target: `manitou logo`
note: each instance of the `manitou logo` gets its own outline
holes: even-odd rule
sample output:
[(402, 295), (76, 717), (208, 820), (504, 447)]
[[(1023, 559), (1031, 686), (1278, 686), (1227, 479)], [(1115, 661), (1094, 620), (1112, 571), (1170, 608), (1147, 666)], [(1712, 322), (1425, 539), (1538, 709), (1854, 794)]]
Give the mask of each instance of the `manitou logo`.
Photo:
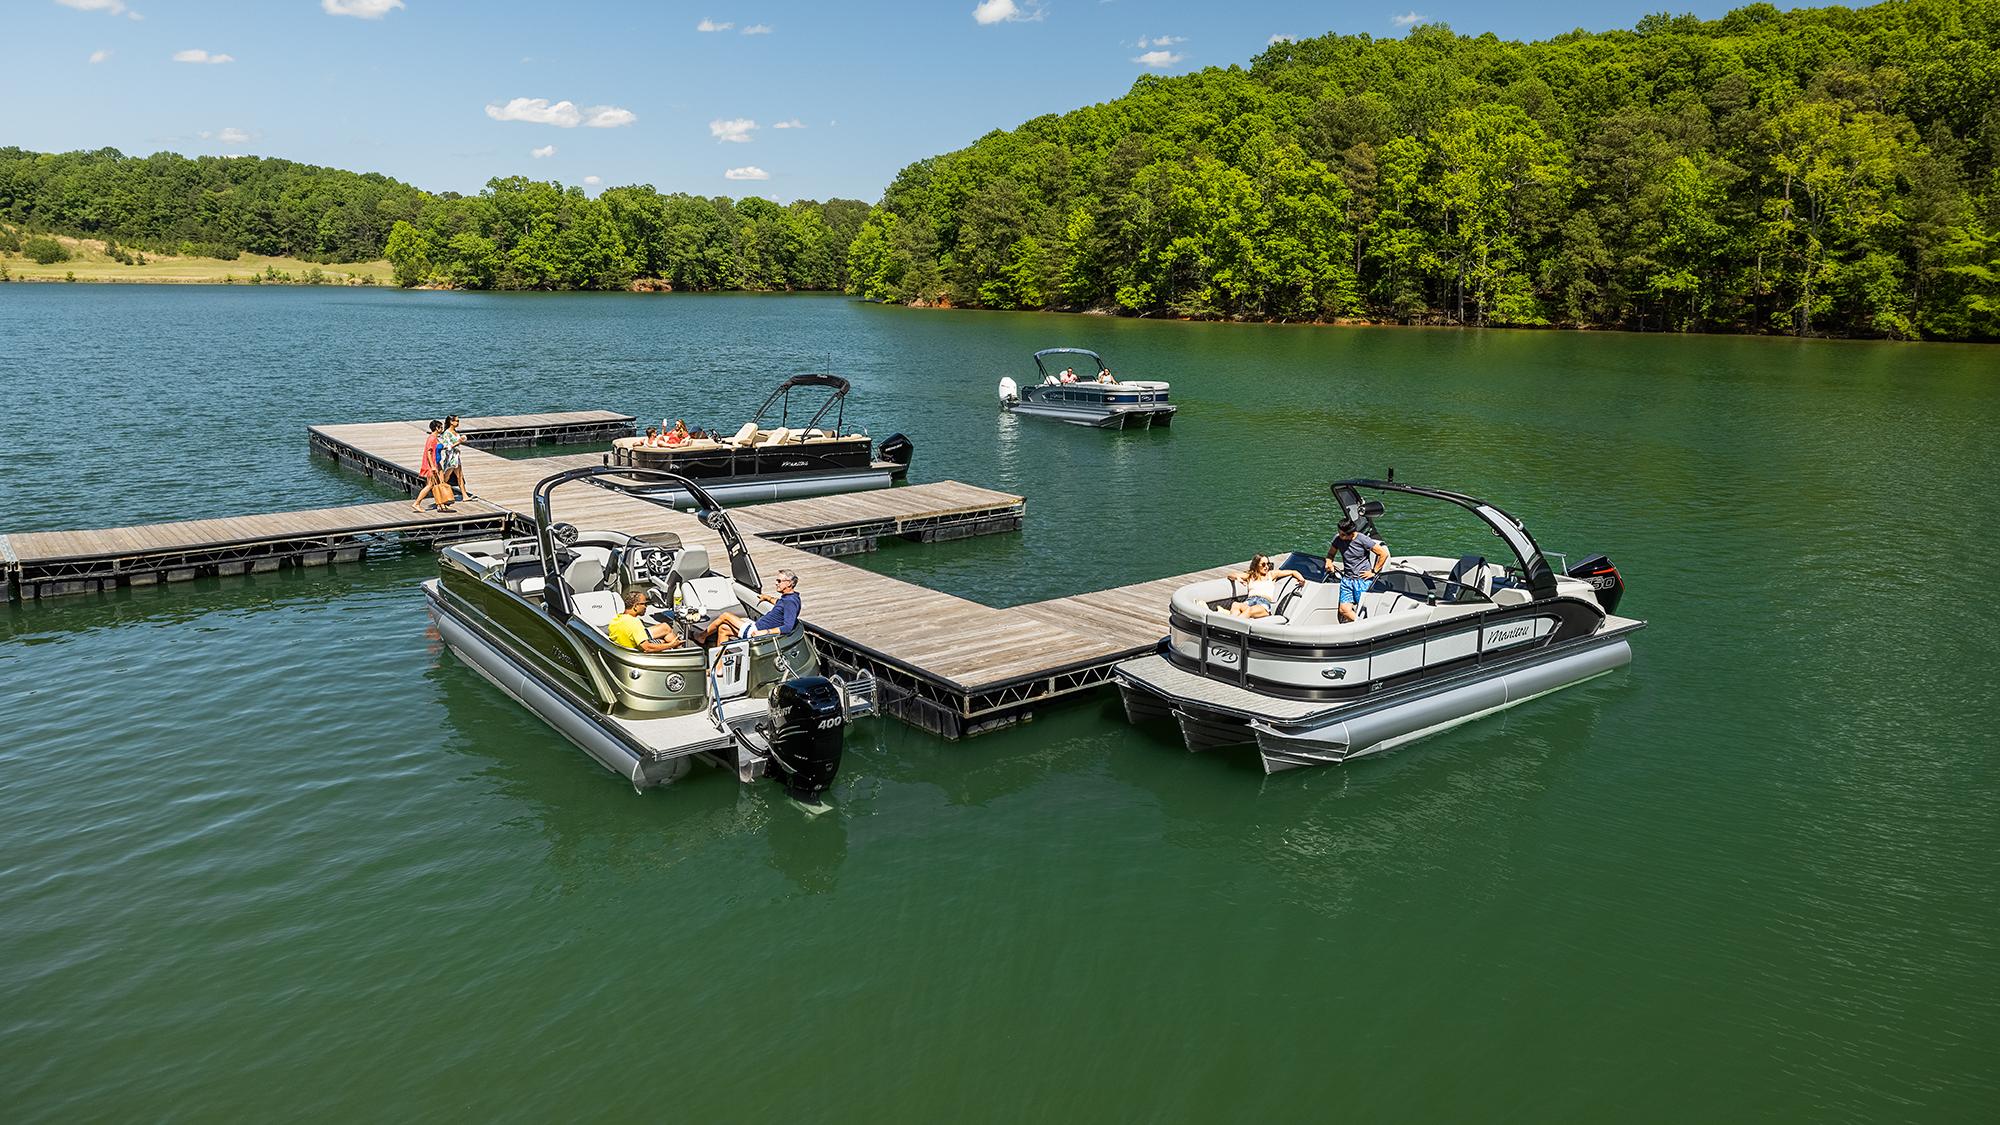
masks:
[(1533, 634), (1533, 622), (1524, 622), (1517, 625), (1497, 627), (1488, 631), (1484, 642), (1489, 646), (1506, 644), (1525, 639)]
[(1322, 677), (1329, 680), (1344, 680), (1347, 674), (1347, 669), (1344, 667), (1336, 667), (1323, 670), (1321, 673)]
[(1238, 651), (1231, 648), (1219, 646), (1213, 646), (1210, 650), (1211, 657), (1215, 662), (1225, 664), (1235, 664), (1239, 657)]

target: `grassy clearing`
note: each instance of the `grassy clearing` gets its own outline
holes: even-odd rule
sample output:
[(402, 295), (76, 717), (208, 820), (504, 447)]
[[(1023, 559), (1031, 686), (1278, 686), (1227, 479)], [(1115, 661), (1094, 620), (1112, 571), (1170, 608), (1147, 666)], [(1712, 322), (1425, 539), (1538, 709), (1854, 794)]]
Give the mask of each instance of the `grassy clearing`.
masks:
[(391, 267), (384, 261), (324, 265), (286, 257), (269, 257), (247, 253), (235, 260), (144, 253), (145, 264), (126, 265), (107, 256), (104, 241), (53, 236), (71, 254), (70, 260), (41, 265), (19, 252), (0, 253), (0, 267), (5, 269), (12, 280), (33, 281), (122, 282), (163, 283), (250, 283), (253, 276), (263, 283), (311, 283), (316, 270), (321, 284), (361, 284), (365, 278), (382, 285), (394, 285)]

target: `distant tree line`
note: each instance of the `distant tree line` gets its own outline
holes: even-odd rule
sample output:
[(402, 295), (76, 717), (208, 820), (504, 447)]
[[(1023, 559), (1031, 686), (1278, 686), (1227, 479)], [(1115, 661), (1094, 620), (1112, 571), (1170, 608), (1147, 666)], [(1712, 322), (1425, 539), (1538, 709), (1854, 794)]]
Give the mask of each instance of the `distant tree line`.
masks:
[(243, 252), (335, 263), (379, 259), (394, 222), (417, 216), (429, 194), (390, 178), (258, 157), (185, 157), (170, 153), (130, 158), (113, 149), (45, 155), (7, 146), (0, 149), (0, 218), (29, 230), (104, 239), (155, 252), (234, 258)]
[(650, 186), (615, 187), (592, 199), (580, 189), (515, 177), (491, 180), (479, 196), (432, 198), (413, 219), (395, 224), (384, 250), (399, 282), (479, 289), (620, 289), (643, 277), (683, 290), (840, 290), (847, 287), (847, 251), (870, 208), (856, 200), (800, 201), (784, 206), (755, 196), (739, 200), (660, 193)]
[[(114, 258), (133, 250), (233, 259), (245, 252), (328, 263), (389, 259), (401, 283), (501, 289), (622, 289), (637, 279), (657, 279), (677, 289), (840, 290), (847, 287), (847, 249), (870, 209), (860, 200), (778, 203), (754, 197), (738, 200), (659, 193), (649, 186), (610, 188), (593, 200), (577, 188), (517, 178), (495, 179), (476, 197), (429, 193), (390, 178), (258, 157), (125, 156), (114, 149), (48, 154), (0, 147), (0, 250), (24, 252), (22, 238), (52, 234), (103, 239)], [(33, 244), (37, 255), (67, 253), (43, 236)]]
[(1103, 308), (1132, 314), (1313, 320), (1360, 317), (1422, 323), (1576, 326), (1961, 338), (2000, 337), (2000, 0), (1898, 0), (1869, 7), (1790, 11), (1757, 2), (1717, 20), (1653, 15), (1629, 31), (1569, 34), (1532, 45), (1420, 26), (1400, 41), (1338, 35), (1274, 44), (1251, 64), (1172, 78), (1142, 77), (1125, 97), (986, 136), (965, 149), (910, 165), (895, 179), (848, 251), (853, 288), (871, 299), (1033, 309)]

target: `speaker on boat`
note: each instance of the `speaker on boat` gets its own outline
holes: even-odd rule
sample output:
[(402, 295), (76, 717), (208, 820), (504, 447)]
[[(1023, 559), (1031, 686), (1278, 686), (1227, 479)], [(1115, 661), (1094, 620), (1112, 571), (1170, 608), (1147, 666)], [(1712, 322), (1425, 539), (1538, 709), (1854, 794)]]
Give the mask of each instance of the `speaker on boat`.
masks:
[(899, 431), (881, 442), (879, 448), (879, 457), (908, 468), (912, 460), (914, 451), (914, 443)]
[(815, 804), (836, 777), (843, 752), (845, 717), (838, 688), (823, 676), (800, 676), (778, 684), (769, 699), (771, 759), (780, 772), (788, 795), (805, 804)]
[(1573, 566), (1567, 572), (1567, 576), (1581, 580), (1592, 586), (1599, 605), (1607, 613), (1614, 613), (1625, 591), (1623, 577), (1605, 554), (1596, 554)]

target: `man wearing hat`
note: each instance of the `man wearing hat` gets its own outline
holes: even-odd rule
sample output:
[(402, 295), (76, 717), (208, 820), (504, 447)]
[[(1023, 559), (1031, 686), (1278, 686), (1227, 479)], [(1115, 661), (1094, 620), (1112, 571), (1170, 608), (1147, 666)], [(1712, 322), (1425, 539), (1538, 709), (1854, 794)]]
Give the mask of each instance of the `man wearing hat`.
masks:
[(1339, 585), (1337, 612), (1342, 623), (1357, 621), (1361, 597), (1371, 586), (1376, 575), (1390, 560), (1390, 551), (1380, 541), (1359, 533), (1355, 520), (1343, 518), (1338, 524), (1336, 537), (1330, 542), (1325, 562), (1329, 579), (1337, 578)]

